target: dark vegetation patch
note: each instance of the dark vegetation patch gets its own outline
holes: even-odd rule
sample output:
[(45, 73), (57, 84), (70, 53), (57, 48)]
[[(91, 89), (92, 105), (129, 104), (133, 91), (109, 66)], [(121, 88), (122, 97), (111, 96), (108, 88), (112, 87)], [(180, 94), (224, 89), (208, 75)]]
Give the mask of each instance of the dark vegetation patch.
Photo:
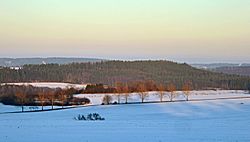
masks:
[(74, 117), (74, 120), (83, 121), (103, 121), (106, 119), (102, 117), (101, 116), (101, 115), (97, 113), (89, 113), (88, 115), (84, 115), (80, 114), (78, 116)]

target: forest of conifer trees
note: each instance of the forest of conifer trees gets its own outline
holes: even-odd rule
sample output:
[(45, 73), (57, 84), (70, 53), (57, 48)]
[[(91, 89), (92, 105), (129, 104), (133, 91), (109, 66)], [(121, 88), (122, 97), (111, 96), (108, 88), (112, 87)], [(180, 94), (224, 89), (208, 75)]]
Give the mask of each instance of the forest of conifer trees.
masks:
[(183, 64), (167, 61), (102, 61), (104, 62), (88, 63), (76, 63), (64, 65), (53, 64), (41, 65), (25, 65), (21, 68), (23, 69), (15, 70), (5, 67), (0, 69), (0, 83), (13, 82), (39, 82), (43, 81), (58, 82), (83, 83), (100, 84), (106, 84), (110, 86), (115, 86), (116, 82), (126, 83), (130, 83), (141, 81), (153, 81), (157, 84), (175, 84), (177, 89), (181, 89), (185, 82), (191, 82), (193, 85), (193, 89), (221, 88), (224, 89), (247, 89), (248, 84), (250, 84), (250, 78), (236, 75), (229, 75), (202, 70), (194, 68), (185, 63)]

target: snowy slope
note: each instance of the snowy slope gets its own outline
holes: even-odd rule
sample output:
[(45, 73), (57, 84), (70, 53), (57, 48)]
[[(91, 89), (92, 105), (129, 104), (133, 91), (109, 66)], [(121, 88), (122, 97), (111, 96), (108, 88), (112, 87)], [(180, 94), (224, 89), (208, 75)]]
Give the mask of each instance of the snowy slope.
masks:
[(4, 106), (1, 102), (0, 105), (0, 113), (7, 112), (12, 112), (17, 111), (22, 109), (17, 106), (5, 105)]
[[(195, 102), (182, 102), (155, 104), (141, 104), (105, 106), (95, 106), (66, 110), (46, 112), (27, 113), (17, 114), (0, 114), (0, 142), (15, 142), (19, 141), (24, 142), (42, 142), (46, 141), (61, 142), (143, 142), (167, 142), (165, 141), (176, 142), (182, 141), (191, 142), (250, 142), (250, 137), (249, 133), (250, 129), (250, 99), (240, 99), (236, 100), (222, 100)], [(73, 117), (79, 114), (85, 114), (92, 113), (97, 112), (107, 119), (104, 121), (95, 122), (79, 121), (73, 120)]]

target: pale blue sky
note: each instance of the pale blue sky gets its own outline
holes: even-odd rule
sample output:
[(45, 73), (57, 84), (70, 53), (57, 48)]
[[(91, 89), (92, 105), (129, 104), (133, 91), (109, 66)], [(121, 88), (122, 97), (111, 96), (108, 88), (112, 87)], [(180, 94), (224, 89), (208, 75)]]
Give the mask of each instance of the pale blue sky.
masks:
[(250, 62), (249, 52), (250, 53), (250, 0), (0, 0), (0, 57), (49, 57), (53, 56), (82, 57), (95, 57), (111, 59), (167, 59), (179, 61), (194, 62)]

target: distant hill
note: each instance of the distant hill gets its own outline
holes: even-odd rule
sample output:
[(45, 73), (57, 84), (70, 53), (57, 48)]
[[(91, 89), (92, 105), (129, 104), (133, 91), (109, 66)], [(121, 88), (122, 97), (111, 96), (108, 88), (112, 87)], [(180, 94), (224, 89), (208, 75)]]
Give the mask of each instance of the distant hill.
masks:
[(102, 61), (104, 62), (86, 63), (78, 63), (63, 65), (54, 64), (40, 65), (24, 65), (22, 69), (18, 70), (14, 70), (9, 68), (4, 68), (0, 69), (0, 82), (4, 83), (7, 82), (44, 82), (48, 81), (57, 82), (84, 83), (101, 83), (110, 85), (114, 85), (116, 81), (117, 82), (126, 82), (130, 84), (136, 81), (140, 81), (151, 80), (159, 84), (160, 83), (166, 84), (173, 83), (180, 89), (185, 82), (192, 82), (194, 89), (218, 88), (231, 89), (245, 89), (250, 82), (250, 77), (246, 77), (235, 75), (229, 75), (221, 73), (217, 73), (210, 71), (194, 68), (187, 64), (180, 64), (172, 62), (166, 61)]
[(192, 66), (199, 69), (203, 69), (215, 72), (228, 74), (237, 75), (246, 76), (250, 76), (250, 64), (246, 63), (238, 64), (222, 63), (216, 63), (212, 64), (192, 64)]
[(220, 67), (213, 69), (213, 71), (218, 72), (229, 74), (232, 74), (246, 76), (250, 76), (250, 66), (242, 66), (238, 67)]
[(103, 59), (87, 58), (60, 58), (54, 57), (52, 58), (0, 58), (0, 66), (5, 67), (19, 67), (28, 64), (32, 64), (36, 65), (43, 64), (63, 64), (76, 63), (93, 62), (97, 62), (102, 60)]

